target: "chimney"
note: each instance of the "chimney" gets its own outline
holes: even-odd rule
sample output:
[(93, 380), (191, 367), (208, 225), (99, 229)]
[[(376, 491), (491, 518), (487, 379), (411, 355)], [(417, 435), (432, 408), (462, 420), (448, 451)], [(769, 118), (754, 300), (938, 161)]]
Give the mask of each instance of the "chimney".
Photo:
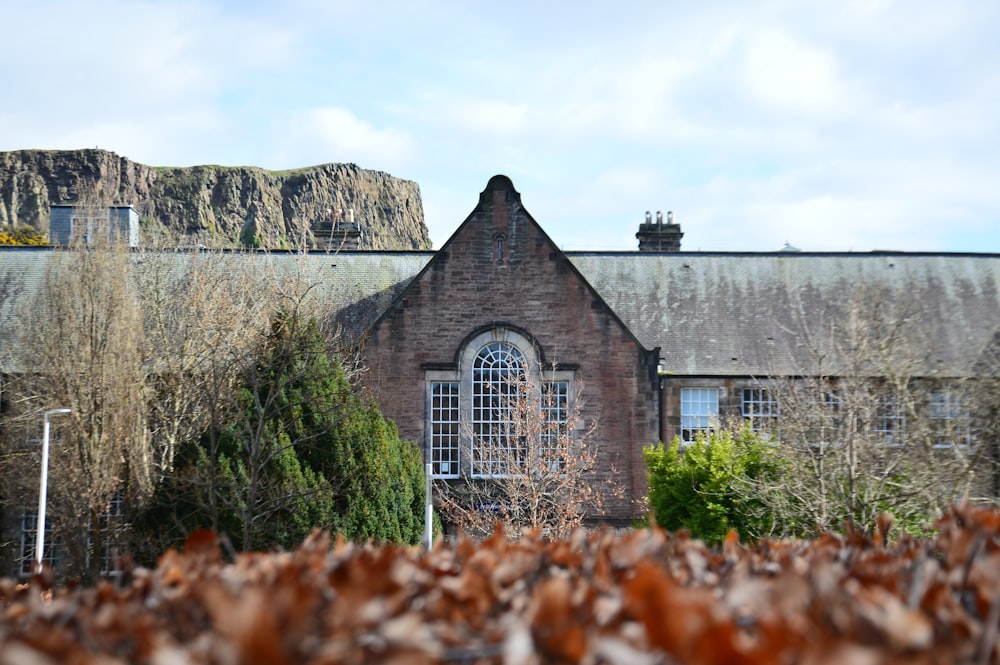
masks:
[(339, 220), (334, 231), (334, 245), (344, 250), (356, 250), (360, 249), (361, 232), (359, 224), (355, 222), (353, 208), (348, 208), (348, 221)]
[(348, 208), (348, 220), (343, 219), (343, 209), (338, 209), (331, 219), (325, 220), (316, 224), (313, 231), (318, 248), (329, 251), (356, 250), (360, 249), (361, 234), (359, 225), (354, 222), (353, 208)]
[(639, 242), (639, 252), (679, 252), (683, 235), (679, 224), (674, 224), (672, 211), (668, 211), (665, 224), (662, 211), (657, 211), (655, 224), (651, 214), (648, 210), (645, 215), (645, 222), (641, 224), (636, 236)]

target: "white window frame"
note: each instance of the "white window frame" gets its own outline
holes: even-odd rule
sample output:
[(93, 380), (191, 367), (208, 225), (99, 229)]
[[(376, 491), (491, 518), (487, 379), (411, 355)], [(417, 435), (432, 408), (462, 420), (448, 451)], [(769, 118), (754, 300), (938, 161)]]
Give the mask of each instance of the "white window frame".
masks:
[(744, 419), (749, 425), (751, 430), (756, 433), (768, 436), (776, 440), (780, 439), (780, 406), (774, 391), (768, 388), (759, 386), (741, 388), (741, 412)]
[[(844, 429), (841, 420), (842, 403), (839, 393), (835, 390), (822, 390), (816, 397), (811, 407), (812, 411), (808, 416), (810, 421), (807, 433), (807, 442), (810, 448), (814, 451), (821, 452), (827, 449), (838, 445), (843, 441)], [(817, 432), (818, 440), (809, 440), (808, 433)]]
[(120, 537), (120, 530), (124, 527), (125, 509), (125, 501), (122, 491), (117, 491), (112, 496), (101, 518), (103, 530), (102, 536), (105, 540), (103, 548), (101, 575), (105, 577), (120, 577), (124, 572), (122, 565), (122, 558), (126, 553), (125, 547)]
[(471, 405), (470, 418), (471, 430), (470, 447), (473, 478), (506, 475), (519, 472), (510, 465), (521, 466), (526, 460), (526, 451), (516, 439), (520, 436), (513, 418), (521, 400), (526, 400), (531, 397), (523, 392), (528, 384), (527, 368), (524, 355), (517, 346), (507, 341), (493, 341), (482, 347), (473, 359), (471, 385)]
[(872, 424), (872, 432), (878, 441), (888, 447), (900, 447), (905, 446), (906, 436), (906, 415), (904, 407), (898, 396), (893, 392), (888, 392), (877, 396), (874, 416)]
[(679, 433), (681, 445), (686, 446), (695, 442), (699, 433), (709, 434), (719, 427), (719, 417), (720, 389), (716, 387), (693, 387), (682, 387), (680, 393), (680, 424)]
[[(37, 564), (36, 559), (37, 531), (38, 513), (33, 511), (23, 511), (20, 530), (21, 534), (19, 574), (24, 577), (32, 576), (36, 571)], [(42, 562), (49, 565), (52, 569), (57, 571), (61, 568), (62, 556), (61, 547), (57, 541), (52, 519), (47, 519), (45, 529), (45, 538)]]
[(963, 402), (962, 396), (948, 389), (931, 391), (928, 396), (928, 418), (934, 448), (945, 449), (955, 447), (957, 438), (957, 447), (968, 447), (971, 443), (971, 430), (970, 415)]
[[(432, 464), (432, 477), (438, 479), (452, 479), (464, 476), (476, 478), (486, 478), (499, 476), (501, 469), (475, 468), (474, 459), (474, 410), (473, 388), (475, 359), (481, 350), (493, 343), (510, 344), (518, 350), (523, 357), (527, 380), (536, 392), (547, 384), (565, 384), (565, 418), (575, 400), (575, 371), (541, 367), (541, 363), (533, 343), (529, 338), (509, 328), (499, 327), (489, 329), (468, 340), (459, 351), (456, 370), (425, 370), (425, 432), (424, 437), (428, 462)], [(433, 410), (434, 386), (441, 383), (457, 383), (459, 387), (459, 448), (458, 473), (451, 468), (447, 474), (435, 465), (435, 450), (441, 450), (442, 440), (435, 433), (435, 420)], [(541, 409), (542, 403), (539, 394), (531, 397), (538, 401)]]
[(461, 422), (461, 383), (455, 380), (429, 380), (428, 409), (427, 420), (430, 427), (429, 436), (429, 461), (432, 465), (432, 476), (439, 478), (456, 478), (460, 476)]
[(542, 421), (541, 444), (543, 452), (547, 457), (553, 458), (553, 471), (565, 468), (566, 464), (565, 456), (569, 451), (560, 452), (559, 447), (564, 444), (569, 433), (567, 429), (569, 421), (569, 401), (570, 381), (543, 381), (540, 407), (542, 411)]

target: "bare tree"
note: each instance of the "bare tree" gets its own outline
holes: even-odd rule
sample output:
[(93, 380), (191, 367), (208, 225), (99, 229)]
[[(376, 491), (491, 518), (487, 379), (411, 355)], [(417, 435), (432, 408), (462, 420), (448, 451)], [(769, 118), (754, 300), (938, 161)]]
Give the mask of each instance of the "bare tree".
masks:
[[(235, 547), (246, 549), (277, 544), (289, 546), (312, 527), (341, 528), (352, 535), (390, 540), (409, 539), (408, 521), (392, 511), (351, 522), (354, 506), (333, 505), (344, 497), (366, 496), (354, 480), (344, 483), (338, 467), (364, 469), (363, 478), (378, 476), (378, 470), (365, 467), (375, 459), (381, 469), (392, 465), (401, 454), (394, 429), (382, 431), (366, 402), (348, 397), (352, 390), (337, 353), (329, 351), (338, 341), (318, 323), (331, 320), (329, 302), (316, 297), (305, 259), (275, 263), (260, 253), (200, 252), (193, 258), (166, 255), (167, 265), (161, 271), (143, 271), (151, 367), (156, 367), (151, 413), (154, 434), (161, 443), (162, 491), (139, 529), (149, 542), (136, 544), (148, 555), (156, 554), (156, 548), (193, 528), (209, 528), (229, 534)], [(383, 494), (407, 495), (412, 484), (406, 475), (398, 472), (378, 490)], [(368, 426), (365, 441), (355, 441)], [(150, 261), (163, 260), (163, 254), (153, 254)], [(375, 521), (383, 526), (365, 531)], [(334, 459), (343, 451), (349, 460)]]
[(586, 518), (600, 516), (606, 498), (622, 495), (622, 489), (615, 481), (599, 477), (598, 449), (592, 443), (594, 427), (584, 428), (580, 412), (580, 384), (572, 396), (566, 383), (548, 380), (544, 370), (533, 375), (524, 371), (511, 373), (482, 407), (492, 411), (497, 427), (487, 428), (469, 426), (464, 433), (464, 458), (470, 461), (459, 480), (440, 480), (434, 485), (440, 508), (450, 521), (469, 537), (482, 538), (492, 534), (498, 521), (503, 524), (509, 535), (516, 538), (525, 529), (536, 529), (549, 538), (563, 538), (582, 525)]
[[(143, 311), (143, 356), (147, 374), (147, 422), (154, 452), (153, 471), (158, 486), (167, 479), (193, 502), (203, 505), (201, 514), (211, 516), (207, 527), (219, 530), (218, 516), (223, 508), (218, 505), (220, 473), (211, 463), (218, 455), (207, 455), (208, 465), (189, 468), (184, 475), (174, 474), (178, 452), (201, 440), (211, 452), (218, 449), (220, 431), (238, 409), (236, 394), (246, 367), (253, 363), (261, 338), (265, 335), (275, 309), (278, 280), (266, 256), (192, 247), (183, 251), (145, 250), (136, 253), (132, 280)], [(155, 556), (163, 545), (162, 532), (169, 532), (175, 525), (157, 523), (174, 515), (169, 511), (156, 511), (154, 506), (143, 503), (130, 506), (132, 512), (143, 516), (141, 528), (131, 535), (131, 548), (142, 555)]]
[[(17, 365), (33, 370), (4, 385), (4, 398), (13, 404), (12, 416), (6, 418), (2, 482), (7, 503), (28, 506), (38, 483), (20, 483), (21, 478), (37, 478), (38, 450), (23, 443), (36, 437), (41, 412), (54, 406), (73, 408), (72, 417), (59, 423), (64, 442), (52, 451), (51, 522), (60, 526), (67, 575), (88, 574), (93, 580), (106, 555), (108, 538), (101, 538), (101, 529), (118, 533), (132, 525), (121, 519), (124, 507), (130, 517), (143, 512), (155, 488), (167, 477), (211, 518), (208, 527), (220, 528), (218, 516), (231, 508), (218, 503), (233, 492), (217, 463), (221, 435), (247, 412), (240, 397), (279, 312), (293, 310), (304, 320), (330, 321), (329, 303), (313, 296), (305, 261), (274, 262), (268, 255), (189, 248), (183, 251), (156, 249), (130, 250), (110, 233), (88, 232), (70, 250), (51, 253), (45, 282), (36, 297), (19, 312), (21, 336), (13, 346), (27, 351)], [(193, 445), (206, 450), (206, 465), (188, 466), (185, 476), (174, 474), (178, 452)], [(159, 544), (155, 520), (144, 520), (142, 532), (129, 534), (130, 545), (150, 552)], [(103, 230), (100, 220), (88, 219), (88, 229)], [(91, 218), (101, 207), (93, 204), (87, 208)]]
[[(136, 272), (136, 283), (144, 311), (147, 366), (151, 369), (150, 428), (156, 444), (158, 474), (184, 486), (189, 499), (201, 504), (199, 514), (211, 516), (208, 528), (219, 529), (218, 515), (231, 507), (217, 503), (233, 488), (219, 486), (224, 476), (216, 466), (221, 434), (245, 410), (238, 394), (253, 371), (276, 317), (281, 310), (291, 308), (309, 313), (320, 311), (325, 304), (306, 301), (312, 288), (299, 269), (280, 271), (266, 254), (192, 248), (184, 252), (149, 251), (142, 254), (143, 269)], [(196, 443), (205, 450), (205, 466), (187, 465), (184, 476), (173, 474), (176, 457), (184, 444)]]
[(775, 377), (762, 381), (756, 398), (764, 397), (771, 405), (750, 419), (758, 429), (769, 429), (792, 469), (779, 486), (746, 486), (745, 490), (766, 501), (776, 518), (775, 524), (789, 533), (840, 528), (846, 521), (871, 526), (880, 512), (892, 512), (903, 525), (922, 526), (943, 512), (950, 501), (977, 490), (977, 467), (985, 448), (974, 444), (967, 380), (962, 377), (938, 377), (926, 372), (935, 353), (933, 335), (922, 329), (919, 303), (875, 289), (860, 289), (836, 318), (820, 321), (800, 310), (798, 336), (807, 358), (796, 377)]
[(978, 440), (983, 449), (979, 466), (982, 476), (989, 477), (986, 490), (994, 503), (1000, 502), (1000, 398), (1000, 332), (996, 332), (975, 363), (975, 380), (970, 382), (969, 388), (966, 392), (972, 395), (969, 401), (975, 421), (979, 423)]
[(144, 358), (151, 375), (152, 393), (149, 400), (150, 426), (157, 454), (156, 467), (159, 473), (169, 473), (179, 444), (202, 435), (229, 407), (243, 368), (249, 363), (276, 307), (273, 274), (249, 255), (237, 255), (234, 262), (223, 252), (216, 250), (194, 251), (186, 253), (143, 251), (138, 258), (142, 268), (134, 271), (133, 277), (144, 316)]
[(145, 374), (142, 351), (142, 314), (129, 279), (129, 249), (108, 234), (97, 233), (78, 238), (71, 250), (54, 254), (38, 296), (19, 312), (21, 334), (17, 344), (24, 354), (24, 365), (33, 371), (18, 376), (12, 384), (13, 423), (30, 438), (45, 410), (61, 406), (73, 410), (59, 429), (58, 445), (52, 446), (49, 489), (53, 524), (66, 552), (66, 572), (95, 579), (103, 563), (108, 531), (114, 529), (108, 520), (109, 510), (124, 495), (142, 497), (152, 489), (153, 450), (145, 429)]

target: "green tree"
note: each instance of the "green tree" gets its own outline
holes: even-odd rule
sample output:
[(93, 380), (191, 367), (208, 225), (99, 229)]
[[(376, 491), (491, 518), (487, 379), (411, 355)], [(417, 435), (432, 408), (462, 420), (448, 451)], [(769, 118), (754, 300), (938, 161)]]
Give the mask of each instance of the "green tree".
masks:
[(648, 502), (658, 524), (669, 530), (688, 529), (694, 536), (711, 543), (722, 541), (730, 530), (735, 529), (743, 540), (755, 540), (772, 533), (779, 519), (747, 489), (761, 483), (772, 484), (784, 473), (784, 465), (773, 446), (746, 427), (736, 431), (721, 430), (699, 438), (682, 449), (678, 437), (668, 445), (660, 443), (643, 451), (649, 487)]
[(181, 449), (174, 473), (165, 482), (154, 514), (144, 521), (146, 525), (169, 525), (168, 541), (177, 541), (193, 529), (208, 527), (226, 533), (237, 549), (246, 550), (277, 546), (293, 548), (314, 528), (325, 528), (351, 539), (417, 543), (422, 533), (423, 477), (419, 450), (398, 438), (396, 427), (352, 389), (339, 359), (328, 356), (325, 340), (315, 320), (303, 321), (293, 312), (279, 314), (261, 349), (258, 362), (246, 370), (233, 413), (215, 437), (209, 434)]

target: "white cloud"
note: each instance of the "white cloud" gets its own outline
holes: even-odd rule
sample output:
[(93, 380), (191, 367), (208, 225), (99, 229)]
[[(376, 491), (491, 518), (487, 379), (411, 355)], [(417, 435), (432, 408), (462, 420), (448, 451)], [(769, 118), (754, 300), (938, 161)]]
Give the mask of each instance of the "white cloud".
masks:
[(718, 177), (705, 184), (686, 188), (678, 193), (681, 211), (678, 218), (685, 232), (684, 247), (691, 250), (777, 250), (787, 241), (801, 249), (819, 251), (869, 251), (873, 249), (982, 251), (992, 249), (956, 240), (958, 234), (982, 232), (982, 227), (973, 220), (1000, 208), (1000, 192), (995, 192), (987, 184), (1000, 176), (999, 168), (988, 174), (976, 167), (945, 161), (932, 165), (884, 158), (867, 161), (836, 161), (785, 171), (770, 177)]
[(39, 34), (34, 30), (9, 31), (0, 50), (8, 55), (31, 53), (31, 57), (17, 58), (21, 64), (11, 75), (22, 77), (18, 85), (34, 85), (37, 91), (52, 97), (93, 99), (104, 96), (106, 106), (141, 106), (146, 102), (166, 103), (196, 95), (210, 96), (223, 90), (234, 79), (243, 80), (249, 73), (283, 65), (293, 58), (294, 39), (291, 33), (269, 17), (226, 14), (220, 7), (188, 0), (177, 2), (137, 3), (120, 0), (98, 0), (94, 2), (41, 2), (18, 6), (18, 12), (4, 13), (11, 24), (44, 26), (44, 42), (38, 43)]
[(0, 57), (18, 64), (4, 73), (8, 93), (0, 113), (0, 149), (101, 146), (151, 164), (231, 163), (283, 168), (346, 160), (419, 182), (434, 240), (440, 243), (462, 221), (491, 174), (506, 173), (523, 193), (526, 205), (561, 246), (633, 250), (635, 228), (646, 209), (674, 209), (691, 249), (775, 249), (786, 241), (811, 249), (953, 247), (962, 229), (1000, 228), (999, 162), (1000, 50), (990, 28), (1000, 20), (1000, 6), (975, 0), (852, 0), (820, 4), (781, 0), (701, 4), (643, 1), (616, 6), (584, 1), (569, 17), (564, 8), (512, 0), (502, 17), (473, 3), (447, 2), (434, 13), (410, 0), (374, 4), (351, 0), (292, 0), (291, 6), (226, 0), (93, 1), (41, 0), (4, 7), (7, 26), (45, 26), (45, 49), (33, 30), (10, 30), (0, 46)]
[[(210, 136), (222, 132), (226, 124), (224, 117), (206, 108), (196, 108), (191, 110), (148, 117), (139, 120), (127, 117), (102, 119), (98, 118), (88, 124), (78, 126), (66, 131), (39, 137), (36, 146), (51, 148), (100, 147), (137, 160), (144, 155), (160, 155), (163, 160), (156, 165), (188, 165), (196, 163), (219, 163), (219, 158), (213, 159), (212, 148), (208, 146), (197, 152), (188, 147), (178, 151), (176, 146), (171, 144), (176, 136)], [(154, 122), (158, 130), (151, 133), (150, 126)]]
[[(746, 208), (747, 225), (775, 241), (771, 243), (773, 249), (779, 249), (786, 241), (801, 249), (812, 250), (845, 250), (866, 251), (873, 249), (903, 249), (898, 246), (899, 236), (906, 233), (906, 202), (876, 197), (822, 194), (795, 200), (775, 199), (751, 202)], [(907, 249), (926, 249), (927, 239), (915, 235), (908, 244)]]
[(747, 89), (755, 101), (762, 106), (786, 113), (837, 114), (850, 107), (859, 93), (850, 89), (840, 78), (835, 56), (827, 51), (802, 42), (781, 30), (768, 29), (750, 34), (746, 47), (743, 72)]
[[(381, 170), (401, 168), (410, 161), (414, 148), (413, 141), (406, 132), (393, 128), (378, 128), (356, 116), (350, 110), (337, 107), (326, 107), (311, 109), (294, 115), (285, 130), (292, 145), (288, 147), (299, 154), (313, 155), (311, 163), (332, 162), (354, 162), (365, 168)], [(279, 135), (277, 142), (283, 141)]]
[(0, 45), (0, 59), (19, 62), (4, 75), (10, 90), (0, 122), (0, 150), (33, 147), (67, 148), (100, 146), (141, 161), (191, 164), (199, 161), (224, 162), (242, 151), (248, 137), (240, 114), (253, 114), (228, 106), (234, 98), (249, 96), (248, 87), (296, 61), (295, 29), (242, 5), (238, 14), (230, 14), (223, 5), (186, 0), (158, 2), (129, 2), (125, 0), (96, 0), (87, 3), (42, 0), (5, 7), (4, 16), (8, 26), (39, 26), (45, 38), (40, 43), (37, 30), (9, 30)]
[(530, 128), (530, 110), (525, 104), (494, 100), (459, 100), (446, 106), (444, 113), (450, 120), (455, 128), (473, 132), (486, 132), (494, 135), (509, 136), (521, 134)]

